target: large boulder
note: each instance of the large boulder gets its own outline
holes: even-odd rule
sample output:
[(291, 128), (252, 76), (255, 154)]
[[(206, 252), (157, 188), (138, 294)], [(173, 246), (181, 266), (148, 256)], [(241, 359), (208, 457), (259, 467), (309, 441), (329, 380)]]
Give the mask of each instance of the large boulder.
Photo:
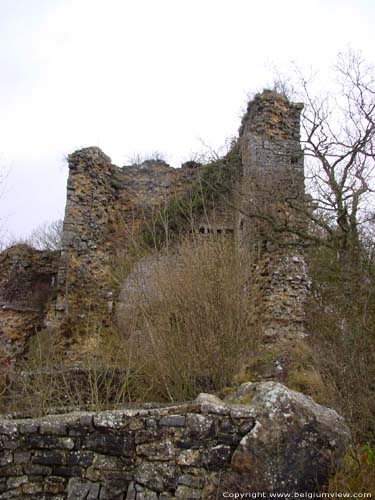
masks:
[(333, 410), (315, 403), (311, 398), (291, 390), (279, 383), (270, 381), (266, 382), (243, 384), (237, 392), (228, 397), (228, 403), (250, 403), (255, 421), (253, 428), (243, 437), (232, 456), (230, 468), (221, 475), (216, 494), (227, 492), (318, 492), (325, 488), (331, 475), (341, 460), (350, 441), (350, 432), (342, 417)]

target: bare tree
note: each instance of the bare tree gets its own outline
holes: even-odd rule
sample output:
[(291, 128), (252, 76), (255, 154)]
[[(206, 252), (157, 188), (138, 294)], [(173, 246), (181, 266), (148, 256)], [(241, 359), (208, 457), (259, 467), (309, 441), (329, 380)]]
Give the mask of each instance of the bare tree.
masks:
[(28, 240), (32, 246), (38, 249), (43, 250), (60, 250), (61, 248), (62, 233), (63, 227), (63, 221), (60, 219), (49, 223), (45, 223), (41, 225), (32, 231)]
[(359, 53), (350, 50), (344, 54), (339, 54), (335, 65), (332, 89), (324, 95), (313, 93), (313, 78), (306, 78), (298, 68), (294, 68), (296, 79), (293, 85), (288, 79), (283, 82), (279, 79), (275, 82), (275, 88), (286, 89), (305, 104), (302, 114), (302, 139), (306, 161), (308, 190), (312, 196), (311, 205), (314, 209), (307, 212), (314, 223), (315, 235), (324, 236), (325, 242), (334, 244), (336, 248), (343, 252), (357, 248), (359, 236), (359, 228), (373, 217), (375, 158), (375, 68), (366, 62)]

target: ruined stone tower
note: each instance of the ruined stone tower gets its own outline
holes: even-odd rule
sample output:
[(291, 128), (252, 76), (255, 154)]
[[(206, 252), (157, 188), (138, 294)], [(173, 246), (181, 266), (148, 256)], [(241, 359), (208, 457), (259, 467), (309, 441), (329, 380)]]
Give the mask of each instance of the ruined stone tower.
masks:
[(267, 339), (304, 337), (304, 305), (309, 286), (304, 258), (296, 235), (305, 222), (299, 210), (304, 200), (304, 170), (303, 155), (300, 143), (300, 113), (303, 105), (290, 103), (284, 96), (270, 91), (265, 91), (250, 102), (240, 130), (240, 140), (243, 176), (240, 188), (240, 200), (238, 228), (241, 245), (251, 252), (253, 261), (257, 266), (257, 275), (260, 280), (263, 294), (262, 315), (263, 333)]

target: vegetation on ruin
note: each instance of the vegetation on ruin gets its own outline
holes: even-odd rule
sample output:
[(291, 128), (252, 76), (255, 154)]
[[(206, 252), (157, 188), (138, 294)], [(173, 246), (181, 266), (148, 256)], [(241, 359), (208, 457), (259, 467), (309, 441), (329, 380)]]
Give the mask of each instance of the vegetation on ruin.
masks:
[(228, 203), (228, 196), (241, 172), (241, 161), (238, 141), (233, 141), (227, 154), (221, 158), (214, 158), (202, 165), (199, 169), (197, 178), (188, 192), (181, 196), (172, 196), (165, 204), (152, 214), (146, 212), (143, 230), (143, 238), (146, 245), (153, 249), (159, 249), (164, 245), (187, 231), (192, 230), (197, 218), (206, 216), (210, 210), (214, 210), (217, 203), (224, 200)]
[[(133, 306), (119, 313), (117, 327), (108, 328), (101, 325), (93, 307), (92, 316), (87, 318), (91, 346), (86, 344), (87, 336), (80, 335), (80, 361), (77, 367), (73, 359), (67, 364), (66, 340), (62, 339), (56, 343), (47, 342), (48, 332), (40, 332), (32, 339), (26, 360), (15, 373), (8, 373), (8, 407), (3, 407), (1, 411), (21, 411), (27, 414), (42, 414), (50, 407), (79, 407), (101, 409), (131, 402), (153, 401), (168, 402), (194, 399), (199, 392), (216, 392), (232, 384), (235, 376), (256, 349), (259, 329), (255, 323), (253, 313), (255, 298), (251, 293), (242, 293), (247, 285), (240, 258), (233, 253), (233, 242), (220, 237), (197, 238), (193, 235), (184, 238), (167, 254), (162, 251), (151, 257), (151, 272), (156, 288), (152, 293), (142, 287), (143, 280), (150, 277), (150, 269), (142, 270), (132, 282)], [(128, 268), (122, 263), (124, 270), (134, 266), (133, 259)], [(68, 370), (75, 367), (79, 370)]]

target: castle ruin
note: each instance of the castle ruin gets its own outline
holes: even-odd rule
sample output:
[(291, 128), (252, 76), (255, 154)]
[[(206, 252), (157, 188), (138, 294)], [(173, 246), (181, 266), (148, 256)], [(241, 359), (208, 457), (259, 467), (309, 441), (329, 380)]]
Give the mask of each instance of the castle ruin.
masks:
[(112, 282), (112, 265), (119, 243), (126, 246), (135, 229), (142, 229), (145, 218), (194, 193), (211, 192), (214, 201), (199, 206), (187, 231), (193, 231), (203, 238), (212, 233), (231, 239), (240, 255), (251, 286), (256, 286), (261, 294), (258, 309), (263, 349), (268, 353), (266, 365), (256, 367), (256, 377), (242, 385), (225, 402), (204, 393), (194, 402), (169, 405), (153, 405), (100, 412), (76, 412), (33, 419), (0, 419), (0, 498), (51, 499), (119, 499), (136, 500), (221, 498), (224, 492), (252, 491), (275, 492), (315, 492), (326, 485), (333, 466), (340, 461), (351, 436), (342, 418), (334, 411), (316, 404), (312, 399), (283, 387), (288, 368), (282, 352), (305, 337), (305, 305), (309, 290), (309, 280), (298, 229), (305, 224), (300, 206), (304, 203), (304, 167), (299, 128), (302, 105), (290, 103), (285, 96), (265, 90), (250, 102), (235, 142), (225, 158), (208, 166), (189, 161), (176, 170), (160, 160), (119, 168), (98, 148), (92, 146), (69, 155), (69, 175), (61, 252), (42, 252), (23, 245), (10, 248), (0, 255), (0, 352), (7, 368), (26, 350), (29, 337), (42, 328), (48, 330), (52, 343), (55, 336), (64, 336), (74, 342), (80, 339), (79, 327), (93, 310), (104, 326), (113, 322), (125, 296)]
[[(111, 265), (120, 233), (123, 243), (136, 224), (140, 225), (145, 213), (158, 210), (172, 200), (185, 195), (198, 180), (205, 166), (189, 161), (176, 170), (162, 161), (147, 161), (141, 164), (119, 168), (98, 148), (90, 147), (69, 155), (69, 173), (61, 255), (22, 248), (8, 249), (2, 257), (4, 263), (0, 268), (0, 324), (3, 330), (0, 335), (0, 345), (3, 351), (11, 354), (21, 349), (12, 347), (12, 337), (23, 321), (39, 329), (43, 324), (53, 331), (70, 328), (85, 316), (88, 308), (95, 306), (95, 310), (102, 315), (103, 321), (109, 320), (114, 312), (118, 298), (111, 282)], [(246, 257), (251, 252), (257, 263), (264, 299), (262, 310), (264, 335), (269, 338), (304, 335), (304, 303), (308, 288), (308, 281), (304, 259), (293, 233), (288, 231), (288, 223), (298, 218), (289, 200), (303, 200), (304, 192), (303, 158), (299, 137), (299, 117), (302, 105), (289, 103), (285, 97), (270, 91), (265, 91), (250, 102), (235, 145), (236, 161), (234, 165), (228, 159), (225, 167), (229, 172), (225, 195), (216, 197), (215, 206), (209, 212), (196, 217), (196, 231), (206, 235), (211, 231), (229, 235), (235, 239), (239, 251)], [(288, 243), (294, 239), (293, 249)]]

